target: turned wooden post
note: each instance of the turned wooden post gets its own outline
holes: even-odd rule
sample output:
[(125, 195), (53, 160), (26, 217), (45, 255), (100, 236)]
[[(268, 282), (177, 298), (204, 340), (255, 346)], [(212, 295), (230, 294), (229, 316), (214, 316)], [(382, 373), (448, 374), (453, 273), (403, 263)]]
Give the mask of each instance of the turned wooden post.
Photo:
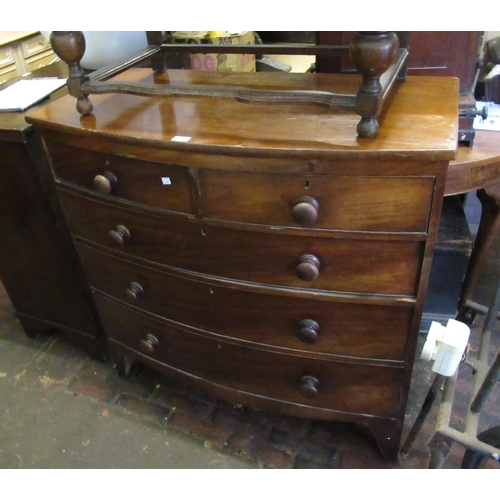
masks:
[[(166, 72), (167, 66), (165, 58), (161, 52), (151, 57), (152, 63), (152, 67), (155, 72), (160, 74)], [(162, 46), (163, 42), (163, 36), (161, 31), (146, 31), (148, 45)]]
[(86, 115), (92, 112), (93, 106), (87, 94), (82, 93), (81, 86), (87, 79), (85, 72), (79, 64), (85, 52), (86, 47), (83, 32), (79, 31), (53, 31), (50, 36), (50, 41), (54, 52), (69, 66), (69, 73), (67, 85), (69, 93), (77, 99), (77, 109), (81, 114)]
[(356, 108), (357, 112), (362, 118), (357, 128), (359, 136), (363, 138), (375, 138), (379, 128), (377, 118), (381, 111), (383, 100), (383, 91), (380, 81), (380, 76), (394, 63), (399, 46), (399, 41), (397, 36), (394, 32), (386, 31), (360, 31), (354, 37), (349, 47), (350, 56), (358, 72), (362, 74), (363, 81), (358, 94)]

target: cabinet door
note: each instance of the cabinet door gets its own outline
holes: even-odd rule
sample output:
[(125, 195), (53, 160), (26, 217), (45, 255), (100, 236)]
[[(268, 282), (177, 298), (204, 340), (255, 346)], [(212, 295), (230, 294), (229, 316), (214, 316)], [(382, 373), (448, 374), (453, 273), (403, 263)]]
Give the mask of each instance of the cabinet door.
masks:
[[(451, 76), (459, 77), (461, 83), (460, 88), (461, 92), (471, 91), (482, 37), (484, 32), (476, 31), (411, 31), (408, 67), (408, 75)], [(354, 68), (349, 58), (317, 57), (316, 68), (318, 72), (352, 72)], [(317, 43), (328, 45), (348, 45), (356, 32), (349, 32), (321, 31), (317, 33)]]

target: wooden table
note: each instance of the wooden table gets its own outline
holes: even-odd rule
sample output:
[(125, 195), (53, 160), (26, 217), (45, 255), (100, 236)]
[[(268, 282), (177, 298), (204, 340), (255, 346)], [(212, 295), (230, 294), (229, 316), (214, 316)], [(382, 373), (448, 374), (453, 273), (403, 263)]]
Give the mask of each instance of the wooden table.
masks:
[(445, 189), (445, 196), (468, 193), (476, 191), (482, 206), (481, 219), (462, 293), (459, 306), (463, 315), (468, 314), (467, 302), (471, 300), (478, 281), (483, 271), (485, 263), (498, 239), (500, 232), (500, 133), (491, 131), (476, 131), (476, 137), (473, 147), (459, 147), (456, 159), (449, 166)]
[(456, 159), (450, 163), (445, 187), (445, 196), (461, 194), (478, 190), (492, 186), (500, 181), (500, 133), (491, 131), (484, 131), (478, 130), (475, 135), (474, 147), (459, 147)]

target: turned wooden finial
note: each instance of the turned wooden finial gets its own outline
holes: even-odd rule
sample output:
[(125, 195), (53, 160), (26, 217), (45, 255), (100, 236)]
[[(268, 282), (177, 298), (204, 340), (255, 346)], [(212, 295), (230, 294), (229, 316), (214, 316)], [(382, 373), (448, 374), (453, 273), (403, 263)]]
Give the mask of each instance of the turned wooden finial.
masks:
[(359, 137), (368, 138), (376, 137), (379, 126), (376, 118), (380, 113), (383, 101), (382, 88), (379, 77), (394, 63), (399, 47), (399, 41), (397, 35), (390, 31), (364, 31), (356, 33), (349, 47), (350, 56), (356, 68), (363, 76), (363, 82), (357, 97), (357, 112), (362, 118), (358, 126)]
[(77, 99), (77, 109), (81, 114), (86, 115), (92, 112), (93, 106), (87, 94), (82, 93), (81, 88), (82, 83), (86, 80), (85, 72), (81, 66), (80, 62), (85, 52), (86, 47), (83, 32), (79, 31), (53, 31), (50, 36), (50, 41), (54, 52), (69, 66), (69, 73), (67, 86), (70, 94)]

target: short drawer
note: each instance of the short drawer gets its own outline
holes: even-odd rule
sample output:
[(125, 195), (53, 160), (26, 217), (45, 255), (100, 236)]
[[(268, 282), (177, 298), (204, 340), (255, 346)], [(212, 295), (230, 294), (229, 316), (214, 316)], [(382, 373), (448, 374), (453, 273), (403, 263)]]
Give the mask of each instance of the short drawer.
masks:
[(134, 306), (181, 324), (225, 336), (237, 338), (248, 342), (290, 349), (337, 355), (400, 361), (404, 360), (408, 333), (411, 326), (413, 308), (408, 306), (397, 306), (339, 303), (325, 297), (319, 298), (299, 297), (297, 293), (271, 295), (251, 287), (236, 289), (181, 277), (124, 260), (82, 244), (78, 244), (78, 251), (91, 286), (96, 289)]
[(47, 141), (47, 145), (55, 175), (59, 179), (77, 186), (118, 199), (143, 205), (171, 211), (190, 214), (194, 213), (191, 192), (189, 170), (184, 167), (155, 163), (100, 153), (71, 146), (63, 143)]
[(55, 63), (60, 60), (56, 54), (50, 51), (45, 54), (42, 54), (31, 58), (25, 61), (26, 63), (27, 69), (31, 72), (49, 65)]
[(42, 35), (39, 35), (24, 41), (21, 43), (23, 57), (26, 59), (46, 51), (52, 51), (50, 41)]
[(326, 229), (393, 232), (426, 232), (434, 187), (434, 177), (313, 176), (275, 174), (243, 173), (204, 170), (200, 172), (200, 178), (204, 215), (209, 218), (258, 224)]
[(223, 227), (205, 226), (197, 219), (186, 217), (166, 217), (130, 210), (65, 191), (58, 190), (71, 230), (74, 235), (126, 254), (188, 271), (237, 280), (277, 286), (346, 292), (391, 294), (414, 296), (420, 271), (420, 263), (423, 246), (421, 241), (336, 239), (229, 229)]
[(8, 47), (0, 47), (0, 69), (13, 65), (15, 66), (16, 62), (15, 56), (12, 48)]
[(400, 404), (400, 391), (404, 369), (398, 368), (327, 361), (251, 348), (186, 331), (169, 325), (159, 319), (139, 313), (96, 293), (97, 304), (105, 330), (111, 341), (111, 350), (115, 340), (139, 354), (140, 359), (147, 363), (148, 359), (158, 361), (183, 373), (229, 389), (237, 393), (253, 394), (268, 399), (278, 400), (294, 404), (345, 412), (366, 414), (388, 417), (396, 417)]

